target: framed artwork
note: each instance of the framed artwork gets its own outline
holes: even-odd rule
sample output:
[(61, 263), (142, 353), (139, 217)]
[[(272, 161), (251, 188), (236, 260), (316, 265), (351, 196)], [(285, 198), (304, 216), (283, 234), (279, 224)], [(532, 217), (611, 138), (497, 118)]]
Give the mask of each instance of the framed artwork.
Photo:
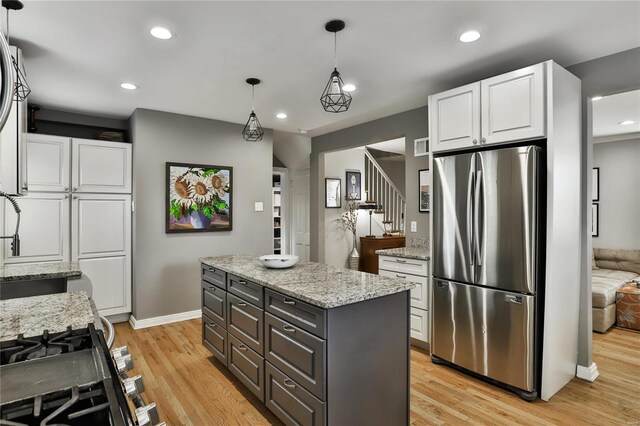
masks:
[(592, 171), (592, 201), (596, 201), (595, 202), (599, 201), (599, 167), (594, 167)]
[(232, 167), (181, 163), (174, 163), (166, 162), (166, 212), (165, 221), (167, 233), (203, 232), (232, 231)]
[(361, 171), (346, 171), (346, 200), (356, 200), (358, 201), (362, 199), (361, 184)]
[(599, 235), (599, 205), (594, 203), (592, 203), (592, 222), (591, 231), (592, 237), (598, 237)]
[(429, 154), (429, 139), (430, 138), (426, 137), (425, 138), (415, 139), (414, 142), (414, 157), (425, 156)]
[(341, 179), (337, 178), (325, 178), (325, 208), (341, 208)]
[(425, 169), (423, 170), (419, 170), (419, 208), (419, 212), (430, 212), (430, 186), (431, 174), (429, 169)]

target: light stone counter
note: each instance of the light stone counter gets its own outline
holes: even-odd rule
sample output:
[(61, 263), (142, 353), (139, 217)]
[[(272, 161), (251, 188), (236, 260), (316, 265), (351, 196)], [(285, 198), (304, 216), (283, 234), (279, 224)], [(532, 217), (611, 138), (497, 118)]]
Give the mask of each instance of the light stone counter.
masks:
[(375, 254), (382, 255), (413, 259), (420, 260), (430, 260), (429, 252), (426, 248), (410, 247), (401, 247), (399, 248), (385, 249), (377, 250)]
[(33, 281), (38, 280), (47, 280), (54, 279), (75, 278), (80, 277), (82, 273), (78, 262), (56, 262), (54, 263), (37, 263), (17, 264), (5, 265), (0, 268), (0, 282), (29, 280)]
[(227, 272), (257, 283), (263, 286), (322, 308), (333, 308), (410, 290), (415, 284), (402, 280), (365, 273), (313, 262), (302, 261), (293, 267), (286, 269), (269, 269), (263, 266), (256, 255), (231, 255), (200, 258), (201, 262), (206, 265), (221, 269)]
[(0, 341), (15, 339), (20, 333), (26, 338), (41, 335), (45, 329), (51, 333), (63, 332), (70, 326), (74, 329), (87, 327), (88, 323), (96, 323), (96, 328), (101, 329), (101, 325), (94, 314), (91, 302), (84, 290), (79, 292), (61, 293), (39, 296), (11, 299), (0, 301)]

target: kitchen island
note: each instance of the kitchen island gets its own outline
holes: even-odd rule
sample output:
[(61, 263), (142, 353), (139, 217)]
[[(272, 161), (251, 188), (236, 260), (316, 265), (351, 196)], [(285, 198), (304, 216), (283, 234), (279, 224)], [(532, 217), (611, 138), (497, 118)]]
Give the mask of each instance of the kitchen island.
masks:
[(409, 424), (409, 293), (415, 284), (408, 282), (311, 262), (301, 262), (292, 268), (280, 270), (264, 268), (256, 256), (201, 257), (201, 271), (203, 343), (237, 378), (286, 424), (321, 425), (342, 425), (365, 424), (370, 425)]

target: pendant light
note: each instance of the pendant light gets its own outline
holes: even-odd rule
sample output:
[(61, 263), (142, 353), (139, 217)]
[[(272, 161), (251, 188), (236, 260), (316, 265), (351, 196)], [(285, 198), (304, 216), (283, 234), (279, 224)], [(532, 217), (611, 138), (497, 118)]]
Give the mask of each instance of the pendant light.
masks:
[(337, 33), (345, 28), (345, 23), (341, 20), (332, 20), (325, 25), (325, 29), (329, 32), (334, 33), (334, 69), (326, 86), (321, 96), (320, 100), (323, 107), (326, 112), (337, 113), (344, 112), (348, 110), (352, 100), (352, 95), (343, 89), (344, 83), (337, 69)]
[[(21, 102), (27, 99), (31, 91), (26, 79), (15, 57), (12, 54), (12, 61), (16, 76), (15, 83), (14, 100)], [(8, 45), (10, 40), (9, 35), (9, 14), (10, 10), (21, 10), (23, 6), (22, 2), (17, 0), (2, 0), (2, 5), (7, 11), (6, 23), (7, 37), (7, 43)]]
[(254, 95), (255, 85), (259, 84), (260, 80), (256, 78), (249, 78), (245, 81), (252, 86), (252, 110), (250, 114), (249, 118), (243, 130), (242, 134), (245, 141), (253, 142), (262, 140), (264, 132), (254, 111)]

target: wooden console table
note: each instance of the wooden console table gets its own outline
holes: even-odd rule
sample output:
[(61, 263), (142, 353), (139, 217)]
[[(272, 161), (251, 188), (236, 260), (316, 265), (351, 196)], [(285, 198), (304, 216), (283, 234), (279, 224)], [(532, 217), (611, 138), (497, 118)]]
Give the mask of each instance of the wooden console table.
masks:
[(405, 247), (406, 243), (406, 239), (405, 236), (389, 236), (381, 237), (360, 237), (360, 262), (359, 267), (360, 271), (378, 274), (378, 256), (375, 252), (376, 250), (401, 247)]

